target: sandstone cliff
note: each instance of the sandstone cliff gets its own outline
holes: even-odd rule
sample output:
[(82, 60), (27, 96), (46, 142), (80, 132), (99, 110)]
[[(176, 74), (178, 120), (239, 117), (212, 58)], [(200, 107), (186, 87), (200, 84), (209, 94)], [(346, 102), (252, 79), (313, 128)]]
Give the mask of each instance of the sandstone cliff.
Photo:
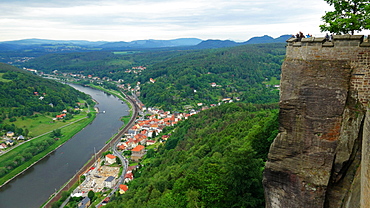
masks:
[(363, 41), (363, 36), (357, 35), (334, 36), (332, 43), (322, 38), (305, 38), (299, 41), (293, 38), (288, 41), (286, 59), (282, 65), (280, 108), (280, 132), (270, 148), (269, 156), (264, 173), (264, 183), (267, 208), (286, 208), (295, 207), (299, 208), (340, 207), (352, 208), (359, 207), (370, 207), (369, 177), (370, 119), (370, 113), (368, 109), (370, 94), (370, 44)]

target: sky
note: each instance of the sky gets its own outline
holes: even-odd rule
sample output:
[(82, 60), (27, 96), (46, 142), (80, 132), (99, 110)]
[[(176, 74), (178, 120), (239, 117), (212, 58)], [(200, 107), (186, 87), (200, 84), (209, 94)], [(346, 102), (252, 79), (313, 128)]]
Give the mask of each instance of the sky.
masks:
[(34, 38), (58, 40), (120, 41), (146, 40), (148, 39), (167, 40), (179, 38), (198, 38), (204, 40), (211, 39), (245, 41), (253, 37), (268, 35), (275, 38), (287, 34), (295, 34), (301, 30), (304, 34), (310, 33), (316, 36), (323, 36), (318, 26), (323, 23), (321, 19), (325, 12), (334, 10), (323, 0), (311, 0), (307, 2), (301, 2), (294, 0), (0, 0), (0, 41), (16, 40)]

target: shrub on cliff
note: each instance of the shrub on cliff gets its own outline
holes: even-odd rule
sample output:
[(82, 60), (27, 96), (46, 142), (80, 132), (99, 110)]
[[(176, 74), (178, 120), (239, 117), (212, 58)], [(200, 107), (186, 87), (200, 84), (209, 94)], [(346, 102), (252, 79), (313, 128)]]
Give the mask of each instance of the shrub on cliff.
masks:
[(334, 6), (335, 11), (330, 11), (325, 14), (322, 19), (325, 23), (320, 26), (321, 31), (328, 31), (332, 33), (341, 34), (346, 34), (350, 32), (353, 36), (354, 31), (361, 31), (364, 29), (370, 29), (370, 1), (366, 0), (325, 0), (329, 5)]

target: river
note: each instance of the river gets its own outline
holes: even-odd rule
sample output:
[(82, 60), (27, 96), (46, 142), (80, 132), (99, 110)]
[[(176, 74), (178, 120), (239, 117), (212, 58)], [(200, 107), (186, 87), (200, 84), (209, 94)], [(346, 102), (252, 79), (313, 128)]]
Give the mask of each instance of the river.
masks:
[(90, 88), (77, 85), (70, 85), (75, 88), (89, 95), (99, 103), (95, 106), (102, 112), (105, 111), (105, 113), (99, 113), (94, 121), (59, 148), (51, 154), (26, 171), (21, 175), (4, 186), (0, 190), (0, 208), (37, 208), (47, 201), (51, 194), (52, 194), (70, 179), (91, 157), (94, 153), (94, 147), (96, 151), (102, 148), (110, 137), (116, 133), (123, 124), (120, 117), (129, 115), (129, 106), (114, 96), (105, 93), (101, 91)]

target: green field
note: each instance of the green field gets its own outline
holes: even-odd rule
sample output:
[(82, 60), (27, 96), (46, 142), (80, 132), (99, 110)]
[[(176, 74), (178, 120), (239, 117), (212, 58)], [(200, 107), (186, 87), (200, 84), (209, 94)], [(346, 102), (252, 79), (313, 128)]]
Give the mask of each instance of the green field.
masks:
[(112, 60), (108, 62), (108, 65), (117, 66), (127, 66), (133, 63), (129, 62), (131, 61), (123, 60)]
[[(75, 114), (72, 119), (68, 120), (59, 120), (53, 121), (53, 117), (52, 115), (48, 113), (44, 114), (36, 114), (32, 116), (28, 117), (17, 118), (17, 121), (11, 122), (9, 120), (5, 120), (4, 123), (7, 124), (13, 124), (18, 127), (28, 129), (29, 131), (29, 137), (35, 137), (45, 133), (69, 124), (87, 116), (88, 111), (93, 111), (95, 110), (92, 108), (88, 110), (86, 107), (80, 114)], [(83, 102), (82, 100), (81, 103)]]
[(112, 53), (120, 55), (132, 54), (137, 53), (142, 53), (139, 51), (119, 51), (115, 52)]
[(280, 84), (280, 80), (279, 80), (275, 77), (271, 77), (270, 80), (267, 80), (262, 83), (273, 86), (275, 85), (279, 85)]
[[(20, 166), (14, 169), (6, 175), (0, 178), (0, 185), (4, 184), (8, 180), (12, 178), (46, 155), (50, 152), (54, 151), (57, 147), (61, 145), (67, 141), (71, 138), (77, 133), (90, 123), (91, 123), (95, 116), (81, 120), (71, 125), (62, 128), (62, 134), (63, 134), (57, 142), (47, 148), (46, 150), (35, 156), (30, 160), (24, 163)], [(0, 157), (0, 164), (4, 164), (9, 161), (13, 161), (16, 156), (21, 152), (27, 148), (34, 142), (44, 141), (50, 138), (50, 134), (45, 135), (31, 141), (23, 143), (23, 144), (13, 149)]]
[(0, 156), (0, 168), (3, 168), (2, 164), (6, 164), (13, 161), (18, 156), (22, 153), (33, 144), (37, 142), (42, 142), (47, 140), (51, 138), (49, 131), (50, 132), (56, 129), (61, 129), (62, 135), (56, 142), (40, 153), (34, 156), (29, 160), (25, 162), (19, 166), (13, 169), (5, 175), (0, 178), (0, 185), (4, 184), (8, 180), (12, 178), (30, 166), (49, 153), (55, 150), (59, 146), (66, 142), (82, 129), (92, 122), (95, 117), (95, 113), (94, 112), (90, 118), (87, 117), (88, 111), (93, 111), (93, 107), (90, 107), (90, 109), (85, 108), (80, 114), (74, 115), (73, 119), (67, 120), (59, 120), (53, 121), (53, 117), (49, 113), (43, 114), (36, 114), (32, 116), (28, 117), (17, 118), (17, 121), (13, 122), (6, 120), (5, 123), (12, 124), (29, 130), (29, 136), (32, 137), (30, 141), (23, 142), (6, 153)]
[(4, 79), (2, 78), (4, 73), (0, 73), (0, 82), (9, 82), (12, 80)]

